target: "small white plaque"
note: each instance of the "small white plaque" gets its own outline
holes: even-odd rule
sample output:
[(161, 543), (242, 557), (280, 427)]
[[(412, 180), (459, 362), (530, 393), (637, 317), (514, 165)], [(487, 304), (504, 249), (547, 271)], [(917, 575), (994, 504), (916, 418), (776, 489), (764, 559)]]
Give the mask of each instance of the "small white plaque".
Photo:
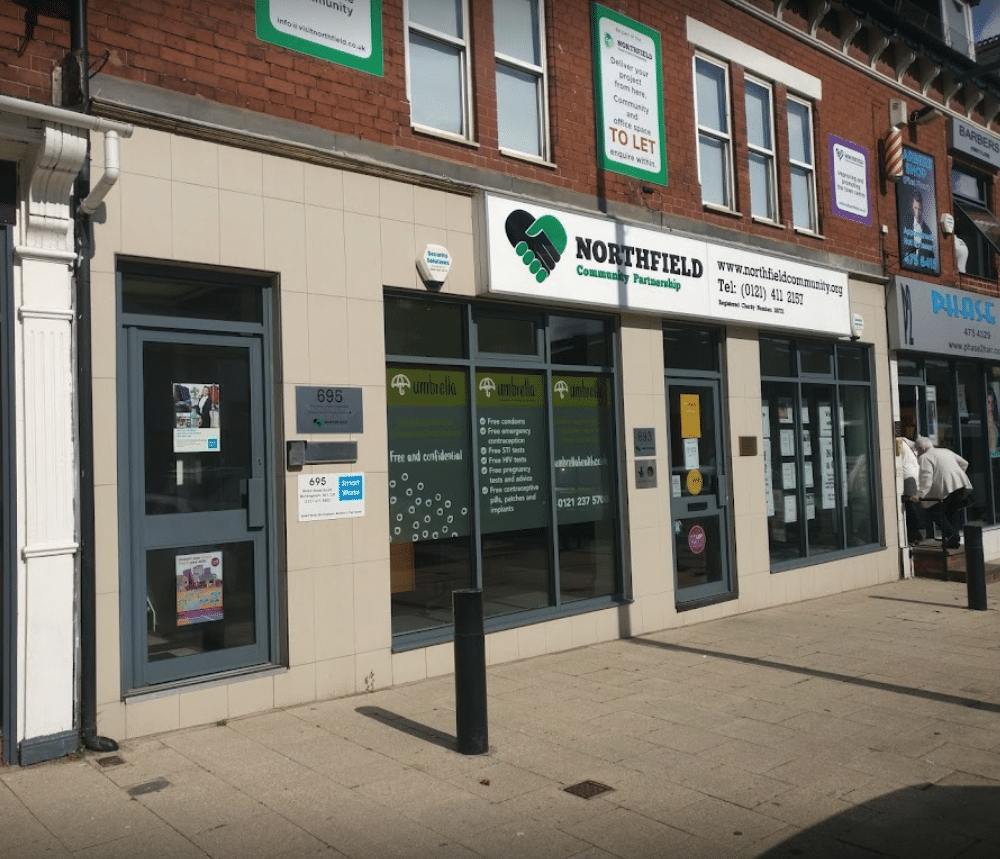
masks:
[(299, 521), (312, 521), (361, 517), (365, 515), (365, 506), (364, 473), (332, 473), (320, 474), (299, 475), (298, 481), (299, 511)]

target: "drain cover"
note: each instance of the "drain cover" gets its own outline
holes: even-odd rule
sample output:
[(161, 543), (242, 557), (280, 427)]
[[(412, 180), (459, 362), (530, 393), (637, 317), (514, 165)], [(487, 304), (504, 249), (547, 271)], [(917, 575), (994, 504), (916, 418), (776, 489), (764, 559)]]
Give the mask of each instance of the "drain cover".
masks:
[(121, 765), (125, 763), (124, 759), (118, 755), (113, 755), (97, 759), (97, 763), (102, 767), (111, 767)]
[(613, 790), (610, 786), (591, 780), (586, 780), (565, 788), (564, 791), (585, 799), (589, 799), (605, 792)]

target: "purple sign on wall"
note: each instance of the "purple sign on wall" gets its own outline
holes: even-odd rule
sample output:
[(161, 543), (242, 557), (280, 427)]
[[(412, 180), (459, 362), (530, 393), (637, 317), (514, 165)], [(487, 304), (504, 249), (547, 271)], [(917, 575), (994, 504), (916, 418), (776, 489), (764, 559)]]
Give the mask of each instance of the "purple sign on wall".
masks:
[(831, 134), (828, 135), (832, 212), (836, 216), (870, 226), (872, 221), (869, 186), (869, 158), (868, 149)]

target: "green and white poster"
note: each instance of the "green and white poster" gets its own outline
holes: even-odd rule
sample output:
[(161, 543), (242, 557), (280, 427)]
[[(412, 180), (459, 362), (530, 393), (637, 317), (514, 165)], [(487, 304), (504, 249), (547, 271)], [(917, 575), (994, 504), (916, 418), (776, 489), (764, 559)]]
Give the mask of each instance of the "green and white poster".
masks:
[(470, 491), (468, 441), (469, 402), (467, 376), (461, 372), (410, 367), (387, 367), (387, 416), (388, 422), (390, 537), (393, 543), (443, 539), (468, 535), (470, 530)]
[(610, 398), (610, 380), (606, 377), (553, 375), (554, 468), (557, 515), (560, 524), (586, 522), (614, 518), (614, 478), (612, 466), (608, 459), (608, 452), (614, 450), (612, 430), (613, 414)]
[(381, 0), (256, 0), (257, 37), (263, 41), (379, 76), (383, 75), (383, 57)]
[(483, 532), (492, 533), (535, 528), (548, 517), (548, 468), (545, 433), (545, 376), (540, 373), (477, 372), (476, 377), (476, 397), (478, 424), (476, 428), (477, 464), (480, 474), (480, 518)]
[(662, 185), (667, 185), (666, 139), (663, 112), (663, 93), (660, 36), (658, 32), (599, 4), (592, 5), (592, 30), (596, 104), (595, 108), (599, 145), (599, 164), (601, 168)]

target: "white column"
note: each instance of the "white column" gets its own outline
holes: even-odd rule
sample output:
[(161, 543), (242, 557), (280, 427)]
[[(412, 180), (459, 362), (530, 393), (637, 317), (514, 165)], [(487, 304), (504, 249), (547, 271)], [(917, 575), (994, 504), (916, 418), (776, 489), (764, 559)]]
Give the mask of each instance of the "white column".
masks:
[(18, 740), (33, 740), (74, 731), (76, 620), (75, 606), (77, 489), (74, 408), (75, 384), (72, 265), (74, 258), (70, 194), (86, 153), (86, 131), (46, 122), (39, 131), (39, 143), (21, 164), (23, 198), (15, 256), (17, 434), (18, 603)]

